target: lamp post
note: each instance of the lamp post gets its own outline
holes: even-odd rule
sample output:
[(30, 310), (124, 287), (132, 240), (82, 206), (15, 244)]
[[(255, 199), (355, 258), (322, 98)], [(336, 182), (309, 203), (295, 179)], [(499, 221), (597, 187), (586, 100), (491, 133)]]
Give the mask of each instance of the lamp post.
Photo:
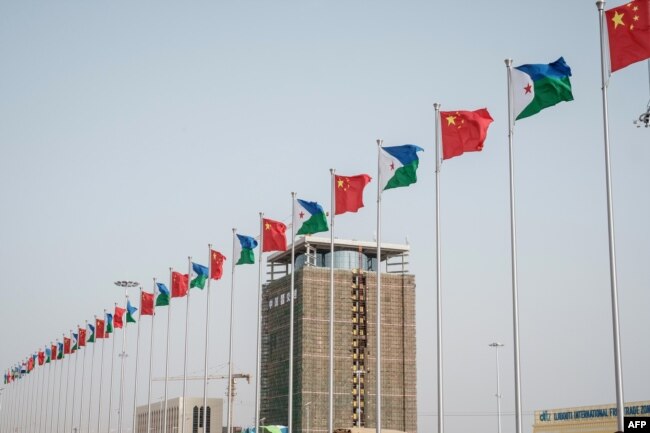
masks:
[[(123, 323), (123, 328), (122, 351), (119, 355), (121, 359), (121, 369), (120, 390), (120, 394), (118, 422), (118, 432), (122, 433), (123, 421), (123, 410), (124, 388), (124, 361), (127, 356), (126, 351), (126, 323)], [(139, 283), (134, 281), (117, 281), (113, 283), (119, 287), (123, 287), (125, 291), (125, 296), (128, 300), (128, 288), (137, 287), (139, 286)]]
[(496, 342), (492, 342), (494, 343), (489, 344), (489, 347), (494, 347), (496, 356), (496, 370), (497, 386), (497, 390), (495, 395), (497, 399), (497, 411), (498, 429), (498, 433), (501, 433), (501, 405), (500, 401), (502, 396), (501, 396), (500, 392), (499, 369), (499, 364), (498, 349), (504, 346), (504, 344)]

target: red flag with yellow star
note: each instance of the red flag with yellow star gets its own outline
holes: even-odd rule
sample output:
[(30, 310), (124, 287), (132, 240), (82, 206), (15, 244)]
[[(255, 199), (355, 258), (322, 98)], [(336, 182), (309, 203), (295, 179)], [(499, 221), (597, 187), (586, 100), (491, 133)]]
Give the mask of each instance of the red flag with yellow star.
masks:
[(172, 272), (172, 280), (171, 284), (172, 288), (172, 297), (183, 297), (187, 295), (188, 291), (188, 284), (189, 276), (186, 274), (182, 274), (178, 272)]
[(217, 251), (211, 249), (210, 278), (218, 281), (223, 275), (223, 262), (227, 259), (224, 255)]
[(441, 111), (441, 131), (443, 155), (443, 159), (447, 159), (461, 155), (465, 152), (476, 151), (481, 151), (486, 137), (488, 128), (493, 120), (486, 108), (473, 111)]
[(363, 198), (364, 187), (373, 179), (368, 174), (362, 174), (354, 176), (343, 176), (335, 175), (335, 215), (342, 214), (348, 212), (357, 212), (360, 208), (364, 207)]
[(633, 0), (627, 4), (605, 11), (606, 16), (609, 44), (611, 72), (616, 71), (634, 63), (650, 58), (650, 0)]
[(281, 251), (286, 251), (286, 226), (284, 223), (265, 218), (263, 218), (263, 239), (262, 252)]
[(142, 291), (141, 294), (140, 315), (154, 315), (154, 294)]

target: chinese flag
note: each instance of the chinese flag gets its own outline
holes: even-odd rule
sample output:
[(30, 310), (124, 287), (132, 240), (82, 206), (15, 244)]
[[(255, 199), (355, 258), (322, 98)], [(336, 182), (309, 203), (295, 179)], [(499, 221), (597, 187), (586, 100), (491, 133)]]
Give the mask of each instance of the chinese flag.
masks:
[(105, 335), (105, 321), (100, 319), (96, 319), (96, 330), (95, 337), (98, 339), (102, 338), (106, 338)]
[(71, 354), (71, 342), (70, 338), (64, 337), (64, 346), (63, 344), (64, 350), (64, 354)]
[(650, 58), (650, 0), (632, 0), (630, 3), (605, 11), (609, 43), (611, 71), (616, 71), (634, 63)]
[(57, 359), (57, 345), (52, 345), (51, 348), (51, 360), (54, 361)]
[(123, 328), (123, 324), (124, 322), (123, 317), (125, 313), (126, 310), (123, 308), (115, 306), (114, 317), (114, 328)]
[(363, 194), (365, 186), (371, 181), (371, 177), (365, 173), (360, 175), (352, 176), (343, 176), (335, 175), (335, 215), (342, 214), (348, 212), (357, 212), (360, 208), (364, 207), (363, 200)]
[(210, 264), (211, 272), (210, 278), (216, 280), (222, 279), (223, 271), (223, 263), (227, 258), (219, 252), (211, 249), (211, 260)]
[(441, 111), (441, 131), (443, 155), (443, 159), (447, 159), (461, 155), (465, 152), (476, 151), (481, 151), (487, 135), (487, 131), (489, 126), (493, 121), (487, 109), (480, 109), (475, 111)]
[(284, 223), (264, 218), (263, 221), (263, 241), (262, 252), (281, 251), (286, 251), (286, 226)]
[(140, 315), (154, 315), (154, 296), (152, 293), (148, 293), (143, 291), (141, 294), (140, 311)]
[(189, 278), (187, 274), (183, 274), (176, 272), (172, 272), (172, 284), (171, 282), (172, 290), (172, 298), (177, 297), (183, 297), (187, 295), (188, 291), (188, 280)]
[(45, 359), (45, 353), (41, 351), (39, 351), (38, 354), (38, 365), (40, 366), (44, 365)]
[(85, 347), (86, 345), (86, 329), (79, 328), (78, 330), (79, 332), (79, 336), (78, 343), (79, 347)]

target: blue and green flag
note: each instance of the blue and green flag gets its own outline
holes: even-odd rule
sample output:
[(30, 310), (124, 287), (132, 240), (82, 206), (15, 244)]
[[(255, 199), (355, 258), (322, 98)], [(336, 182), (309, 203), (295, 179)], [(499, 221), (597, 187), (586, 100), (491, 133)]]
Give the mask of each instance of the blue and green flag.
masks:
[(296, 199), (295, 210), (293, 220), (296, 225), (295, 235), (308, 235), (321, 232), (325, 232), (329, 230), (326, 214), (321, 205), (315, 202)]
[(252, 237), (238, 234), (236, 234), (238, 241), (235, 242), (235, 253), (236, 265), (249, 264), (255, 264), (254, 254), (253, 250), (258, 246), (258, 242)]
[(192, 273), (191, 277), (190, 288), (199, 287), (197, 288), (204, 289), (207, 279), (208, 281), (209, 270), (207, 267), (197, 263), (192, 262)]
[(136, 321), (133, 315), (138, 309), (132, 306), (129, 299), (128, 301), (127, 299), (127, 305), (126, 309), (127, 311), (126, 318), (126, 322), (129, 323), (136, 323)]
[(553, 106), (561, 102), (573, 100), (572, 89), (570, 80), (571, 70), (562, 56), (554, 62), (549, 64), (527, 64), (513, 68), (511, 72), (511, 89), (513, 93), (513, 117), (517, 120), (531, 116), (546, 108)]
[(388, 147), (381, 147), (379, 161), (379, 183), (382, 191), (393, 188), (409, 186), (417, 181), (416, 173), (419, 163), (417, 152), (423, 151), (421, 147), (411, 144)]

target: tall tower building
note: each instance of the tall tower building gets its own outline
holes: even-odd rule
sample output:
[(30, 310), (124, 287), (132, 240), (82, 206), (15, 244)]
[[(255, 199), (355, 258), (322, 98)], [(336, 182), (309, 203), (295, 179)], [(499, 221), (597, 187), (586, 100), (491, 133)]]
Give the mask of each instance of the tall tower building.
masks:
[[(377, 269), (382, 268), (381, 327), (382, 331), (382, 428), (416, 433), (416, 403), (415, 277), (408, 273), (408, 245), (382, 244), (381, 255), (378, 261), (376, 242), (345, 241), (336, 239), (334, 257), (335, 321), (334, 334), (334, 428), (376, 427), (376, 317)], [(328, 432), (329, 344), (330, 239), (307, 236), (295, 241), (295, 270), (291, 269), (291, 251), (277, 252), (267, 259), (268, 279), (263, 291), (262, 319), (261, 388), (261, 419), (264, 424), (288, 424), (289, 328), (291, 295), (290, 290), (291, 271), (295, 272), (294, 305), (294, 335), (293, 424), (294, 432), (307, 433)]]

